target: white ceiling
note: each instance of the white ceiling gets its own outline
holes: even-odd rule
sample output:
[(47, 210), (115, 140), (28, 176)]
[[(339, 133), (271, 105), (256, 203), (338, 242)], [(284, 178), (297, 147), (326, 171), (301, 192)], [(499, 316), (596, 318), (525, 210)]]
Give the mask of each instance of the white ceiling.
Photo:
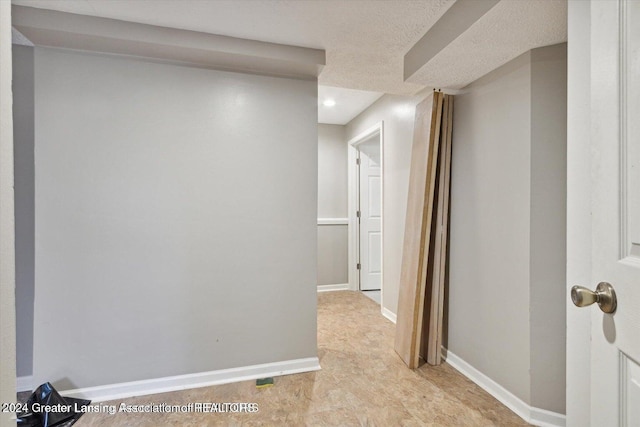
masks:
[[(134, 0), (12, 0), (13, 4), (123, 20), (277, 43), (325, 49), (327, 64), (319, 77), (319, 84), (334, 97), (354, 104), (353, 108), (345, 105), (330, 112), (320, 110), (326, 123), (348, 121), (356, 105), (364, 109), (382, 93), (412, 95), (426, 87), (453, 88), (462, 87), (517, 56), (533, 48), (566, 41), (566, 0), (503, 0), (408, 79), (403, 79), (403, 57), (411, 48), (451, 6), (456, 0)], [(377, 93), (371, 94), (346, 91), (341, 95), (339, 88), (354, 89)]]

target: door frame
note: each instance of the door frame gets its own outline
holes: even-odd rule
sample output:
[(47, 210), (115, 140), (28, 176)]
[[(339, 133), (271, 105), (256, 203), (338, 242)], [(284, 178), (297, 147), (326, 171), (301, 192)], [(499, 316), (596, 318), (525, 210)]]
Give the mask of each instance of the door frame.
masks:
[(569, 1), (568, 5), (567, 132), (567, 223), (566, 318), (567, 326), (566, 349), (566, 426), (589, 426), (591, 413), (591, 374), (591, 310), (578, 309), (573, 304), (569, 296), (571, 287), (577, 284), (592, 288), (594, 284), (592, 278), (591, 167), (591, 143), (590, 126), (591, 110), (591, 43), (591, 2), (584, 1)]
[(367, 129), (348, 141), (347, 145), (348, 155), (348, 206), (349, 210), (348, 219), (348, 279), (349, 289), (355, 291), (359, 290), (359, 276), (357, 268), (359, 248), (359, 234), (358, 219), (356, 213), (358, 205), (359, 195), (358, 168), (356, 162), (358, 151), (358, 145), (368, 139), (377, 134), (379, 135), (381, 167), (381, 308), (384, 295), (384, 174), (384, 122), (380, 121), (373, 126)]

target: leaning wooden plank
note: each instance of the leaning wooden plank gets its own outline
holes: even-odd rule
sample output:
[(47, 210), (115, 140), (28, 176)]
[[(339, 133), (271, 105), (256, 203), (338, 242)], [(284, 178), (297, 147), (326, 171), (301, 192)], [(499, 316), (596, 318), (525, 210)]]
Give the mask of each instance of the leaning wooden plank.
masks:
[(453, 119), (454, 95), (448, 95), (449, 99), (448, 114), (448, 120), (447, 145), (446, 152), (447, 152), (445, 165), (446, 171), (445, 175), (446, 181), (445, 203), (444, 204), (445, 209), (444, 213), (442, 226), (443, 232), (443, 253), (444, 255), (441, 280), (441, 291), (439, 297), (439, 310), (438, 327), (436, 347), (438, 350), (438, 364), (441, 363), (442, 356), (442, 352), (444, 317), (444, 305), (446, 289), (446, 284), (449, 258), (448, 260), (448, 252), (449, 215), (451, 187), (452, 149)]
[(432, 365), (439, 365), (441, 361), (442, 329), (444, 306), (444, 291), (447, 262), (448, 224), (450, 189), (451, 152), (453, 103), (453, 96), (445, 95), (444, 103), (443, 126), (441, 146), (439, 186), (438, 209), (436, 232), (436, 250), (434, 256), (434, 271), (431, 289), (429, 320), (429, 329), (426, 361)]
[(413, 319), (416, 311), (414, 305), (418, 295), (417, 286), (421, 269), (422, 258), (420, 254), (424, 243), (424, 234), (422, 230), (424, 206), (424, 198), (427, 181), (427, 169), (430, 146), (430, 136), (433, 130), (432, 119), (436, 115), (437, 101), (436, 92), (416, 106), (413, 141), (411, 159), (402, 259), (396, 327), (396, 331), (394, 348), (401, 358), (409, 367), (413, 368), (415, 363), (413, 356), (414, 337), (415, 327)]
[(439, 297), (439, 287), (441, 272), (442, 244), (442, 221), (445, 184), (445, 170), (446, 140), (448, 104), (448, 97), (444, 94), (440, 147), (437, 165), (437, 177), (436, 181), (437, 189), (434, 201), (434, 206), (431, 241), (430, 243), (431, 251), (429, 258), (428, 271), (425, 292), (425, 299), (423, 329), (421, 348), (421, 356), (430, 364), (434, 364), (434, 355), (433, 344), (437, 330), (437, 309)]
[[(436, 247), (436, 242), (438, 219), (438, 210), (434, 209), (432, 215), (430, 240), (428, 248), (427, 270), (425, 284), (425, 295), (423, 307), (423, 318), (422, 331), (420, 339), (420, 363), (426, 362), (427, 358), (430, 328), (430, 317), (432, 302), (432, 288), (434, 279), (435, 267), (436, 263), (435, 258), (439, 258), (439, 254), (436, 253), (440, 246)], [(441, 164), (438, 160), (436, 175), (436, 188), (439, 188), (439, 179)], [(434, 207), (439, 205), (439, 191), (436, 191), (433, 203)], [(439, 151), (442, 152), (442, 145)]]
[(426, 195), (425, 196), (424, 229), (425, 243), (422, 255), (422, 270), (420, 276), (420, 299), (416, 302), (420, 308), (419, 315), (416, 319), (417, 325), (417, 339), (415, 351), (416, 367), (418, 366), (422, 339), (424, 334), (422, 329), (425, 323), (424, 306), (425, 308), (427, 278), (429, 273), (429, 269), (433, 270), (433, 265), (435, 244), (431, 244), (434, 240), (434, 230), (433, 221), (436, 214), (437, 180), (438, 164), (442, 140), (442, 134), (444, 98), (444, 94), (438, 93), (437, 111), (432, 118), (432, 128), (434, 129), (431, 133), (430, 147), (432, 150), (429, 155), (429, 159)]
[(443, 137), (446, 132), (446, 127), (448, 107), (448, 100), (445, 94), (443, 100), (443, 107), (438, 158), (436, 164), (436, 168), (435, 195), (434, 193), (431, 227), (427, 265), (422, 331), (420, 346), (420, 356), (422, 360), (429, 362), (429, 350), (434, 326), (433, 317), (434, 297), (437, 302), (437, 284), (439, 280), (440, 270), (440, 262), (442, 243), (440, 236), (441, 229), (440, 228), (442, 212), (442, 204), (444, 196), (444, 158), (445, 154)]
[(420, 103), (416, 108), (414, 135), (411, 163), (401, 271), (395, 343), (394, 348), (405, 363), (411, 368), (416, 368), (419, 363), (419, 342), (422, 330), (425, 279), (427, 266), (425, 252), (427, 252), (431, 225), (432, 203), (434, 191), (435, 169), (438, 152), (437, 143), (439, 139), (442, 105), (442, 95), (434, 92), (433, 96)]

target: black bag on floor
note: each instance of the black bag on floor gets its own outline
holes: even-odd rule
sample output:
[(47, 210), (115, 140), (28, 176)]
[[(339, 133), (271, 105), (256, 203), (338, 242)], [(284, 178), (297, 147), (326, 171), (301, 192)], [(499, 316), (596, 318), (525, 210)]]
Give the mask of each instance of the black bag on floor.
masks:
[[(79, 399), (61, 396), (49, 382), (38, 387), (31, 395), (27, 401), (27, 406), (31, 412), (17, 414), (17, 425), (27, 427), (66, 427), (70, 426), (78, 420), (83, 413), (81, 409), (89, 404), (90, 400)], [(44, 409), (48, 407), (52, 409), (48, 411)]]

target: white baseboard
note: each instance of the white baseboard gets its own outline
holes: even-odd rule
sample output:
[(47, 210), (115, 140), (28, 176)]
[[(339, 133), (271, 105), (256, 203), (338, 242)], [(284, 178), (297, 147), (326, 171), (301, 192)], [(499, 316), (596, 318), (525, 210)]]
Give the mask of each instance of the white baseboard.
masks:
[(17, 377), (16, 382), (16, 391), (19, 392), (29, 391), (30, 392), (34, 389), (33, 382), (33, 376), (29, 375), (31, 376), (25, 376)]
[(395, 314), (386, 308), (382, 307), (381, 312), (382, 315), (393, 323), (396, 324), (397, 320), (397, 318), (396, 314)]
[(64, 396), (89, 399), (94, 402), (98, 402), (175, 391), (256, 379), (268, 377), (272, 377), (321, 370), (318, 357), (307, 358), (228, 369), (191, 374), (145, 380), (68, 390), (59, 392)]
[(561, 414), (539, 408), (531, 407), (531, 412), (530, 423), (538, 426), (549, 427), (566, 427), (566, 415)]
[(341, 291), (350, 289), (348, 283), (343, 283), (345, 284), (340, 284), (318, 285), (317, 287), (317, 292), (318, 292)]
[(317, 225), (348, 225), (348, 218), (317, 218)]
[(494, 397), (527, 422), (534, 425), (544, 427), (566, 427), (566, 416), (561, 414), (529, 406), (529, 405), (487, 376), (450, 351), (443, 348), (443, 356), (447, 363), (479, 386)]

